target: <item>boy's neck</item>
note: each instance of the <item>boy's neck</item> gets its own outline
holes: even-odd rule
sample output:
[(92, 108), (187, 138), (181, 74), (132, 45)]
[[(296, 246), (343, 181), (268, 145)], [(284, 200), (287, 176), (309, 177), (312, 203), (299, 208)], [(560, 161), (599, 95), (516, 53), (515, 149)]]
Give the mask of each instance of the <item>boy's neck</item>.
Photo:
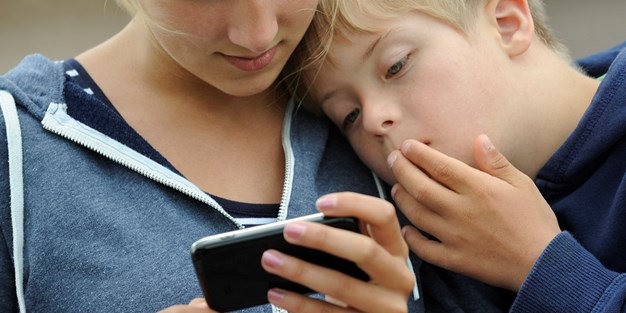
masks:
[(526, 78), (526, 88), (525, 94), (528, 101), (524, 104), (531, 107), (529, 119), (531, 123), (520, 132), (521, 136), (525, 137), (523, 144), (529, 148), (523, 153), (513, 153), (519, 159), (511, 161), (521, 170), (534, 179), (540, 170), (576, 128), (598, 89), (600, 82), (585, 75), (571, 65), (565, 60), (551, 51), (539, 53), (534, 65), (527, 65), (529, 69)]

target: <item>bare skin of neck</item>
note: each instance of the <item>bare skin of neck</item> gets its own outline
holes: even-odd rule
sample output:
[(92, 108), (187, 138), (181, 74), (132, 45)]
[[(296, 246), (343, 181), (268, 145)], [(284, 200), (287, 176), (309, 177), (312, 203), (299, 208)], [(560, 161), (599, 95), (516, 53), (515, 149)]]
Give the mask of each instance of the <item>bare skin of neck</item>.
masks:
[[(512, 155), (509, 159), (519, 169), (532, 178), (536, 178), (538, 172), (565, 141), (575, 129), (589, 106), (600, 84), (598, 80), (588, 77), (571, 66), (568, 62), (546, 48), (541, 46), (531, 53), (533, 57), (520, 65), (525, 70), (519, 71), (512, 84), (516, 82), (524, 82), (524, 87), (522, 93), (515, 96), (523, 100), (522, 105), (530, 108), (507, 122), (512, 123), (519, 123), (517, 135), (514, 139), (517, 144), (505, 153)], [(524, 149), (518, 152), (514, 149)]]
[(148, 48), (151, 43), (142, 42), (135, 37), (133, 27), (128, 27), (107, 42), (78, 56), (77, 60), (83, 65), (126, 121), (182, 174), (204, 191), (220, 197), (236, 201), (252, 203), (278, 203), (281, 197), (284, 175), (284, 155), (281, 138), (282, 125), (288, 98), (283, 90), (272, 87), (264, 93), (248, 97), (235, 97), (225, 94), (209, 85), (198, 80), (189, 79), (189, 73), (172, 71), (172, 67), (165, 66), (157, 68), (154, 64), (166, 64), (172, 60)]

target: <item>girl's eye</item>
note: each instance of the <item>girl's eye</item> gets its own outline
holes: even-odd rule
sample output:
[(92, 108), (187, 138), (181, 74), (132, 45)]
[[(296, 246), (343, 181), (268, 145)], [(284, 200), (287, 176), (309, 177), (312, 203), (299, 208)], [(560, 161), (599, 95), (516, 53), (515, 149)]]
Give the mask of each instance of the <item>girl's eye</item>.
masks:
[(348, 127), (355, 122), (360, 114), (360, 109), (358, 108), (356, 108), (348, 114), (344, 119), (343, 124), (343, 129), (347, 128)]
[(386, 79), (389, 79), (393, 77), (402, 71), (408, 60), (409, 56), (408, 54), (401, 59), (390, 67), (387, 71), (386, 75), (385, 76)]

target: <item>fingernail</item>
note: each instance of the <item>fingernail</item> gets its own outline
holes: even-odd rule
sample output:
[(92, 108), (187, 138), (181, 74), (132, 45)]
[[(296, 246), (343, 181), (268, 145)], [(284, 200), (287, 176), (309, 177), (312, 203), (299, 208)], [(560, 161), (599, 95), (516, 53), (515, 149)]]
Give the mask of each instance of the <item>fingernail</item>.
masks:
[(286, 237), (295, 238), (301, 238), (304, 233), (306, 229), (306, 226), (296, 223), (290, 223), (285, 226), (284, 233), (288, 236)]
[(267, 294), (269, 302), (282, 302), (285, 297), (285, 294), (283, 290), (277, 289), (270, 289)]
[(401, 149), (401, 150), (404, 155), (407, 155), (411, 147), (411, 144), (407, 141), (406, 141), (402, 144)]
[(397, 159), (397, 153), (395, 152), (393, 152), (388, 156), (387, 161), (389, 167), (392, 167), (395, 162)]
[(280, 267), (283, 263), (283, 259), (278, 255), (274, 253), (269, 251), (265, 251), (262, 256), (262, 262), (266, 265), (272, 268), (276, 268)]
[(484, 146), (485, 151), (491, 152), (495, 148), (489, 137), (487, 135), (483, 135), (482, 138), (483, 144), (483, 148)]
[(332, 195), (327, 195), (320, 197), (316, 202), (316, 207), (321, 210), (330, 210), (336, 207), (337, 201), (337, 200), (336, 196)]
[(391, 190), (391, 194), (392, 198), (395, 198), (396, 192), (397, 194), (398, 185), (396, 184), (394, 184)]

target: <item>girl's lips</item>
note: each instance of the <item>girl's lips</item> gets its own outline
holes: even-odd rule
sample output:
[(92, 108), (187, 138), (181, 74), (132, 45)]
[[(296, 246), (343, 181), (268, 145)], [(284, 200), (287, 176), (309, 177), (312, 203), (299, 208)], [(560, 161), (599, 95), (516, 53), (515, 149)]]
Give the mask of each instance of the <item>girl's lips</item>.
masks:
[(276, 46), (255, 57), (250, 58), (225, 55), (224, 56), (227, 61), (239, 69), (243, 71), (255, 71), (260, 70), (264, 68), (270, 64), (274, 57), (276, 53), (277, 48)]

